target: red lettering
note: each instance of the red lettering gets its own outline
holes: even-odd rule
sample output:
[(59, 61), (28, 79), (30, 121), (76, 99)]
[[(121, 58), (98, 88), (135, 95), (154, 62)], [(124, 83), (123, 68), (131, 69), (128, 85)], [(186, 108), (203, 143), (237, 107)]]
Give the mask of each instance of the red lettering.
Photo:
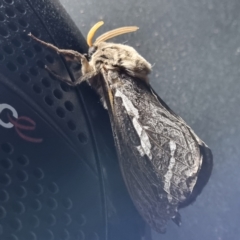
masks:
[[(15, 120), (13, 119), (8, 115), (9, 120), (14, 126), (16, 131), (21, 138), (27, 141), (35, 143), (39, 143), (43, 141), (43, 139), (39, 138), (35, 138), (27, 136), (23, 133), (22, 134), (21, 130), (31, 131), (35, 130), (36, 126), (36, 123), (31, 119), (29, 117), (23, 116), (17, 117), (19, 118)], [(25, 121), (25, 125), (24, 123)]]

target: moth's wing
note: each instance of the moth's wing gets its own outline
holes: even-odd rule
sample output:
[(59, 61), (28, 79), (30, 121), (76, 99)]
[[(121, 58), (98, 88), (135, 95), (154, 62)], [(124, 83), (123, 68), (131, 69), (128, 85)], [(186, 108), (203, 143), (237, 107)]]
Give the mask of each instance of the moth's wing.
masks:
[[(206, 185), (210, 178), (212, 172), (213, 166), (213, 156), (211, 151), (209, 147), (200, 139), (198, 137), (189, 126), (190, 129), (189, 129), (192, 133), (199, 145), (200, 153), (200, 154), (202, 158), (202, 163), (198, 176), (197, 181), (190, 196), (183, 202), (179, 204), (179, 208), (182, 208), (187, 206), (195, 201), (197, 197), (202, 191), (203, 189)], [(160, 97), (154, 90), (150, 85), (151, 92), (156, 96), (156, 97), (163, 107), (168, 111), (174, 116), (179, 119), (180, 122), (184, 122), (187, 125), (184, 120), (173, 111)]]
[(103, 72), (105, 87), (105, 98), (108, 102), (108, 107), (122, 174), (131, 197), (136, 207), (142, 216), (154, 230), (164, 232), (168, 220), (172, 219), (178, 224), (180, 220), (180, 216), (178, 212), (178, 208), (182, 203), (186, 202), (194, 191), (199, 173), (201, 169), (204, 156), (199, 145), (201, 141), (186, 124), (181, 118), (177, 116), (164, 105), (157, 95), (152, 92), (150, 87), (142, 81), (114, 71)]

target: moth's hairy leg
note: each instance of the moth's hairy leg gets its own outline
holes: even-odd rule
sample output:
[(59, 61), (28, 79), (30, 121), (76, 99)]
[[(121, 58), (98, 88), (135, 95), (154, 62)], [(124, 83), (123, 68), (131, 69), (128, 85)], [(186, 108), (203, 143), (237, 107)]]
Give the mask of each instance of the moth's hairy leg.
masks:
[(81, 70), (83, 75), (74, 82), (71, 81), (62, 77), (55, 73), (50, 69), (46, 66), (45, 67), (48, 72), (55, 77), (60, 80), (67, 83), (67, 84), (71, 86), (75, 86), (88, 79), (96, 75), (96, 71), (95, 73), (94, 69), (89, 63), (85, 55), (73, 50), (64, 49), (60, 49), (52, 44), (45, 42), (39, 39), (30, 33), (28, 35), (36, 41), (46, 47), (51, 49), (57, 53), (63, 55), (63, 57), (67, 60), (65, 61), (76, 62), (80, 62), (82, 66), (82, 68)]
[(85, 75), (80, 77), (75, 81), (73, 82), (67, 79), (66, 79), (55, 73), (50, 69), (46, 66), (45, 67), (45, 68), (49, 73), (50, 74), (52, 75), (57, 79), (61, 81), (66, 83), (71, 86), (74, 87), (82, 83), (82, 82), (87, 80), (93, 77), (92, 72), (90, 73), (85, 74)]
[(43, 41), (34, 36), (32, 33), (28, 33), (28, 37), (29, 36), (36, 41), (45, 46), (57, 52), (58, 54), (60, 49), (55, 46), (54, 45)]
[(67, 79), (66, 79), (55, 73), (45, 65), (45, 69), (49, 72), (49, 74), (53, 76), (57, 79), (61, 81), (66, 83), (71, 86), (76, 86), (76, 82), (73, 82)]
[(64, 58), (68, 61), (72, 61), (81, 62), (82, 68), (82, 74), (85, 75), (86, 73), (93, 72), (94, 70), (87, 60), (86, 56), (76, 51), (72, 50), (64, 49), (60, 49), (52, 44), (48, 43), (45, 42), (39, 39), (30, 33), (28, 35), (36, 41), (45, 46), (53, 50), (57, 53), (63, 55)]

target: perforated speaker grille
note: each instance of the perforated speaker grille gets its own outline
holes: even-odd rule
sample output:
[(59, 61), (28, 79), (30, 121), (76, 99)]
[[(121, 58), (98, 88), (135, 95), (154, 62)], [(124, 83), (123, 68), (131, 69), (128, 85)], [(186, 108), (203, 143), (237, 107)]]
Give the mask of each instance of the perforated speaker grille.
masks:
[[(5, 123), (10, 123), (10, 129), (0, 125), (0, 239), (7, 240), (56, 240), (104, 239), (104, 223), (99, 178), (92, 143), (90, 138), (84, 110), (79, 102), (78, 94), (67, 86), (51, 78), (44, 68), (45, 63), (60, 69), (63, 74), (68, 74), (64, 62), (54, 53), (48, 51), (28, 37), (27, 33), (31, 32), (36, 36), (49, 42), (53, 40), (30, 5), (26, 1), (10, 0), (5, 0), (0, 2), (0, 82), (1, 86), (0, 91), (1, 120)], [(11, 106), (17, 113), (17, 117), (12, 113)]]

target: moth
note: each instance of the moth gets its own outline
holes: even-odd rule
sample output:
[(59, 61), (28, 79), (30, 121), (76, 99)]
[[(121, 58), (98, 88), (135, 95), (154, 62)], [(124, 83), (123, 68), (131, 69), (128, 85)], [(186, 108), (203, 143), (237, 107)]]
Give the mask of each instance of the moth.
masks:
[(108, 111), (122, 175), (131, 198), (136, 208), (144, 220), (149, 224), (151, 228), (161, 233), (165, 233), (168, 220), (173, 220), (177, 225), (181, 225), (180, 209), (194, 202), (208, 181), (212, 172), (213, 160), (211, 151), (208, 147), (194, 132), (181, 117), (174, 113), (152, 88), (149, 82), (149, 75), (151, 71), (151, 65), (133, 48), (127, 45), (105, 42), (107, 40), (119, 35), (136, 31), (138, 28), (134, 26), (118, 28), (105, 33), (92, 42), (95, 33), (104, 22), (97, 22), (89, 32), (87, 38), (89, 49), (87, 56), (72, 50), (60, 49), (53, 45), (42, 41), (29, 34), (33, 38), (40, 43), (62, 55), (67, 61), (81, 63), (82, 76), (74, 82), (65, 79), (48, 69), (54, 75), (70, 85), (76, 86), (85, 80), (99, 95), (104, 107)]

